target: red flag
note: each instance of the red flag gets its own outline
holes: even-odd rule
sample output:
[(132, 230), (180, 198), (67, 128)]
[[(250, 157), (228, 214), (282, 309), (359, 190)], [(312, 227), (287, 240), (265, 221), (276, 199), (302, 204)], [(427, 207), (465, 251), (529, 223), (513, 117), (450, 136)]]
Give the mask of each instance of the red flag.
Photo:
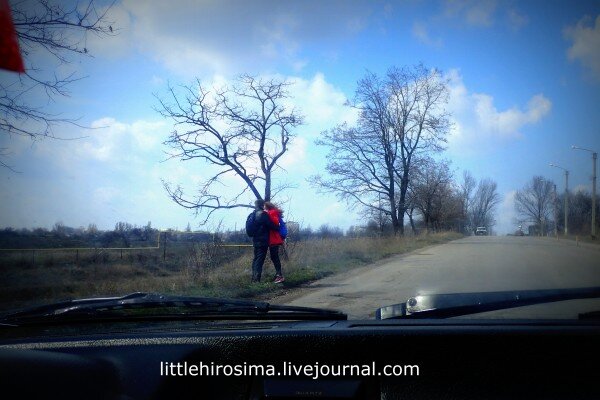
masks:
[(23, 60), (19, 48), (18, 41), (11, 14), (10, 7), (7, 0), (0, 0), (0, 68), (9, 70), (21, 73), (25, 72)]

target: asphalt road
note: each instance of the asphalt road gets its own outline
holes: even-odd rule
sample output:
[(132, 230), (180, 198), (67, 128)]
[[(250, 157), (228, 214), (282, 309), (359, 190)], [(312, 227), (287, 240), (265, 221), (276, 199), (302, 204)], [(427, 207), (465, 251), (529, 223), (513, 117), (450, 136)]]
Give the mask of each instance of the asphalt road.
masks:
[[(299, 290), (272, 300), (273, 303), (337, 309), (346, 312), (351, 319), (372, 319), (378, 307), (404, 302), (410, 297), (421, 294), (564, 288), (600, 286), (600, 246), (587, 244), (577, 246), (575, 242), (550, 238), (482, 236), (468, 237), (441, 245), (428, 247), (338, 275), (325, 278)], [(600, 310), (600, 300), (575, 300), (479, 314), (473, 317), (498, 318), (575, 318), (579, 312)]]

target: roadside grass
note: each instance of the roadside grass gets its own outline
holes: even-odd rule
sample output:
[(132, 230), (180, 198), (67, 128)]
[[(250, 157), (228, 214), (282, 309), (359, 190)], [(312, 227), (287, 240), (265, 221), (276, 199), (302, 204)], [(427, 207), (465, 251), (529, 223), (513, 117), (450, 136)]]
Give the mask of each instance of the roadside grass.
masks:
[(141, 255), (90, 257), (74, 262), (72, 254), (61, 257), (61, 253), (52, 255), (50, 262), (45, 260), (36, 264), (22, 258), (11, 259), (5, 256), (0, 261), (3, 271), (0, 280), (0, 309), (13, 309), (75, 298), (102, 296), (120, 296), (134, 292), (159, 292), (169, 294), (260, 299), (274, 295), (333, 274), (339, 273), (395, 255), (412, 251), (426, 246), (443, 243), (460, 238), (460, 234), (452, 232), (440, 233), (410, 237), (359, 238), (324, 239), (290, 243), (287, 247), (288, 258), (281, 254), (284, 274), (286, 278), (285, 284), (273, 284), (274, 269), (268, 257), (263, 269), (263, 278), (261, 283), (250, 284), (252, 253), (251, 248), (233, 250), (209, 244), (172, 247), (165, 261), (161, 256), (162, 250)]
[(561, 240), (564, 239), (579, 242), (600, 245), (600, 240), (598, 237), (594, 240), (589, 233), (584, 235), (569, 235), (565, 236), (563, 235), (559, 235), (559, 239), (557, 240)]

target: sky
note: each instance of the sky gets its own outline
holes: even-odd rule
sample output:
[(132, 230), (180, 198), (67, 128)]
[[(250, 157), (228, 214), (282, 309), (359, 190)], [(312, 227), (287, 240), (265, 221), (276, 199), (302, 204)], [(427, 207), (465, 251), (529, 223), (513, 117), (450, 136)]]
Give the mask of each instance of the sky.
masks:
[[(231, 83), (242, 73), (288, 80), (293, 104), (305, 117), (305, 125), (297, 128), (279, 178), (295, 185), (279, 198), (289, 219), (316, 228), (325, 223), (343, 228), (363, 224), (359, 212), (332, 196), (318, 193), (305, 179), (325, 170), (327, 150), (314, 144), (322, 132), (341, 123), (355, 123), (356, 115), (345, 103), (353, 97), (357, 82), (369, 71), (383, 76), (388, 68), (422, 64), (439, 69), (448, 80), (450, 97), (447, 106), (453, 125), (443, 157), (450, 160), (457, 179), (468, 169), (477, 179), (490, 178), (496, 181), (502, 200), (496, 215), (496, 233), (515, 231), (514, 195), (536, 174), (556, 181), (558, 191), (564, 191), (564, 171), (548, 166), (552, 162), (570, 170), (569, 188), (591, 189), (591, 153), (571, 150), (572, 144), (600, 151), (600, 1), (467, 1), (242, 1), (174, 0), (167, 2), (117, 0), (106, 13), (116, 34), (110, 37), (87, 36), (84, 43), (91, 56), (71, 57), (69, 64), (59, 65), (42, 53), (33, 53), (26, 61), (26, 68), (38, 68), (59, 76), (71, 73), (83, 78), (69, 85), (69, 95), (50, 102), (42, 95), (31, 92), (29, 100), (47, 110), (78, 121), (77, 125), (62, 125), (54, 133), (65, 140), (32, 141), (18, 136), (0, 135), (0, 147), (10, 149), (9, 162), (17, 172), (0, 168), (0, 227), (51, 227), (57, 222), (76, 227), (94, 223), (101, 229), (111, 229), (120, 221), (166, 229), (200, 229), (200, 219), (170, 200), (161, 182), (180, 184), (191, 194), (211, 170), (202, 160), (183, 161), (168, 158), (164, 143), (174, 125), (157, 113), (158, 98), (165, 98), (168, 86), (190, 85), (198, 79), (206, 85)], [(238, 210), (218, 213), (202, 230), (220, 225), (241, 229), (248, 211)], [(0, 81), (12, 82), (15, 73), (0, 72)], [(228, 179), (222, 191), (234, 190), (240, 183)], [(100, 11), (111, 2), (96, 2)]]

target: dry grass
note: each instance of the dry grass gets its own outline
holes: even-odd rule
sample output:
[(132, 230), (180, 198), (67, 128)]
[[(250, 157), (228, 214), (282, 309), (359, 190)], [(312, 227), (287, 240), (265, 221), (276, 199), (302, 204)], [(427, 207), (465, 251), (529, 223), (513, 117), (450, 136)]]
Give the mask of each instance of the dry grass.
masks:
[(590, 234), (583, 234), (581, 235), (575, 235), (559, 236), (559, 240), (564, 239), (578, 242), (596, 244), (596, 245), (600, 245), (600, 240), (597, 236), (597, 238), (593, 240)]
[[(64, 255), (54, 254), (51, 260), (33, 265), (24, 258), (10, 259), (6, 257), (0, 260), (4, 269), (0, 283), (0, 308), (10, 309), (73, 298), (100, 296), (119, 296), (133, 292), (156, 292), (221, 297), (239, 297), (256, 298), (282, 290), (282, 286), (270, 283), (274, 274), (274, 269), (268, 257), (263, 270), (263, 283), (250, 285), (252, 250), (234, 251), (229, 248), (212, 249), (189, 246), (170, 250), (175, 252), (164, 262), (159, 252), (145, 253), (142, 257), (130, 253), (124, 257), (96, 257), (75, 262), (72, 254)], [(459, 238), (459, 234), (448, 232), (436, 234), (401, 238), (353, 238), (314, 240), (290, 244), (287, 248), (289, 259), (282, 258), (286, 289), (358, 266), (364, 265), (392, 255), (399, 254), (430, 245), (445, 242)]]

